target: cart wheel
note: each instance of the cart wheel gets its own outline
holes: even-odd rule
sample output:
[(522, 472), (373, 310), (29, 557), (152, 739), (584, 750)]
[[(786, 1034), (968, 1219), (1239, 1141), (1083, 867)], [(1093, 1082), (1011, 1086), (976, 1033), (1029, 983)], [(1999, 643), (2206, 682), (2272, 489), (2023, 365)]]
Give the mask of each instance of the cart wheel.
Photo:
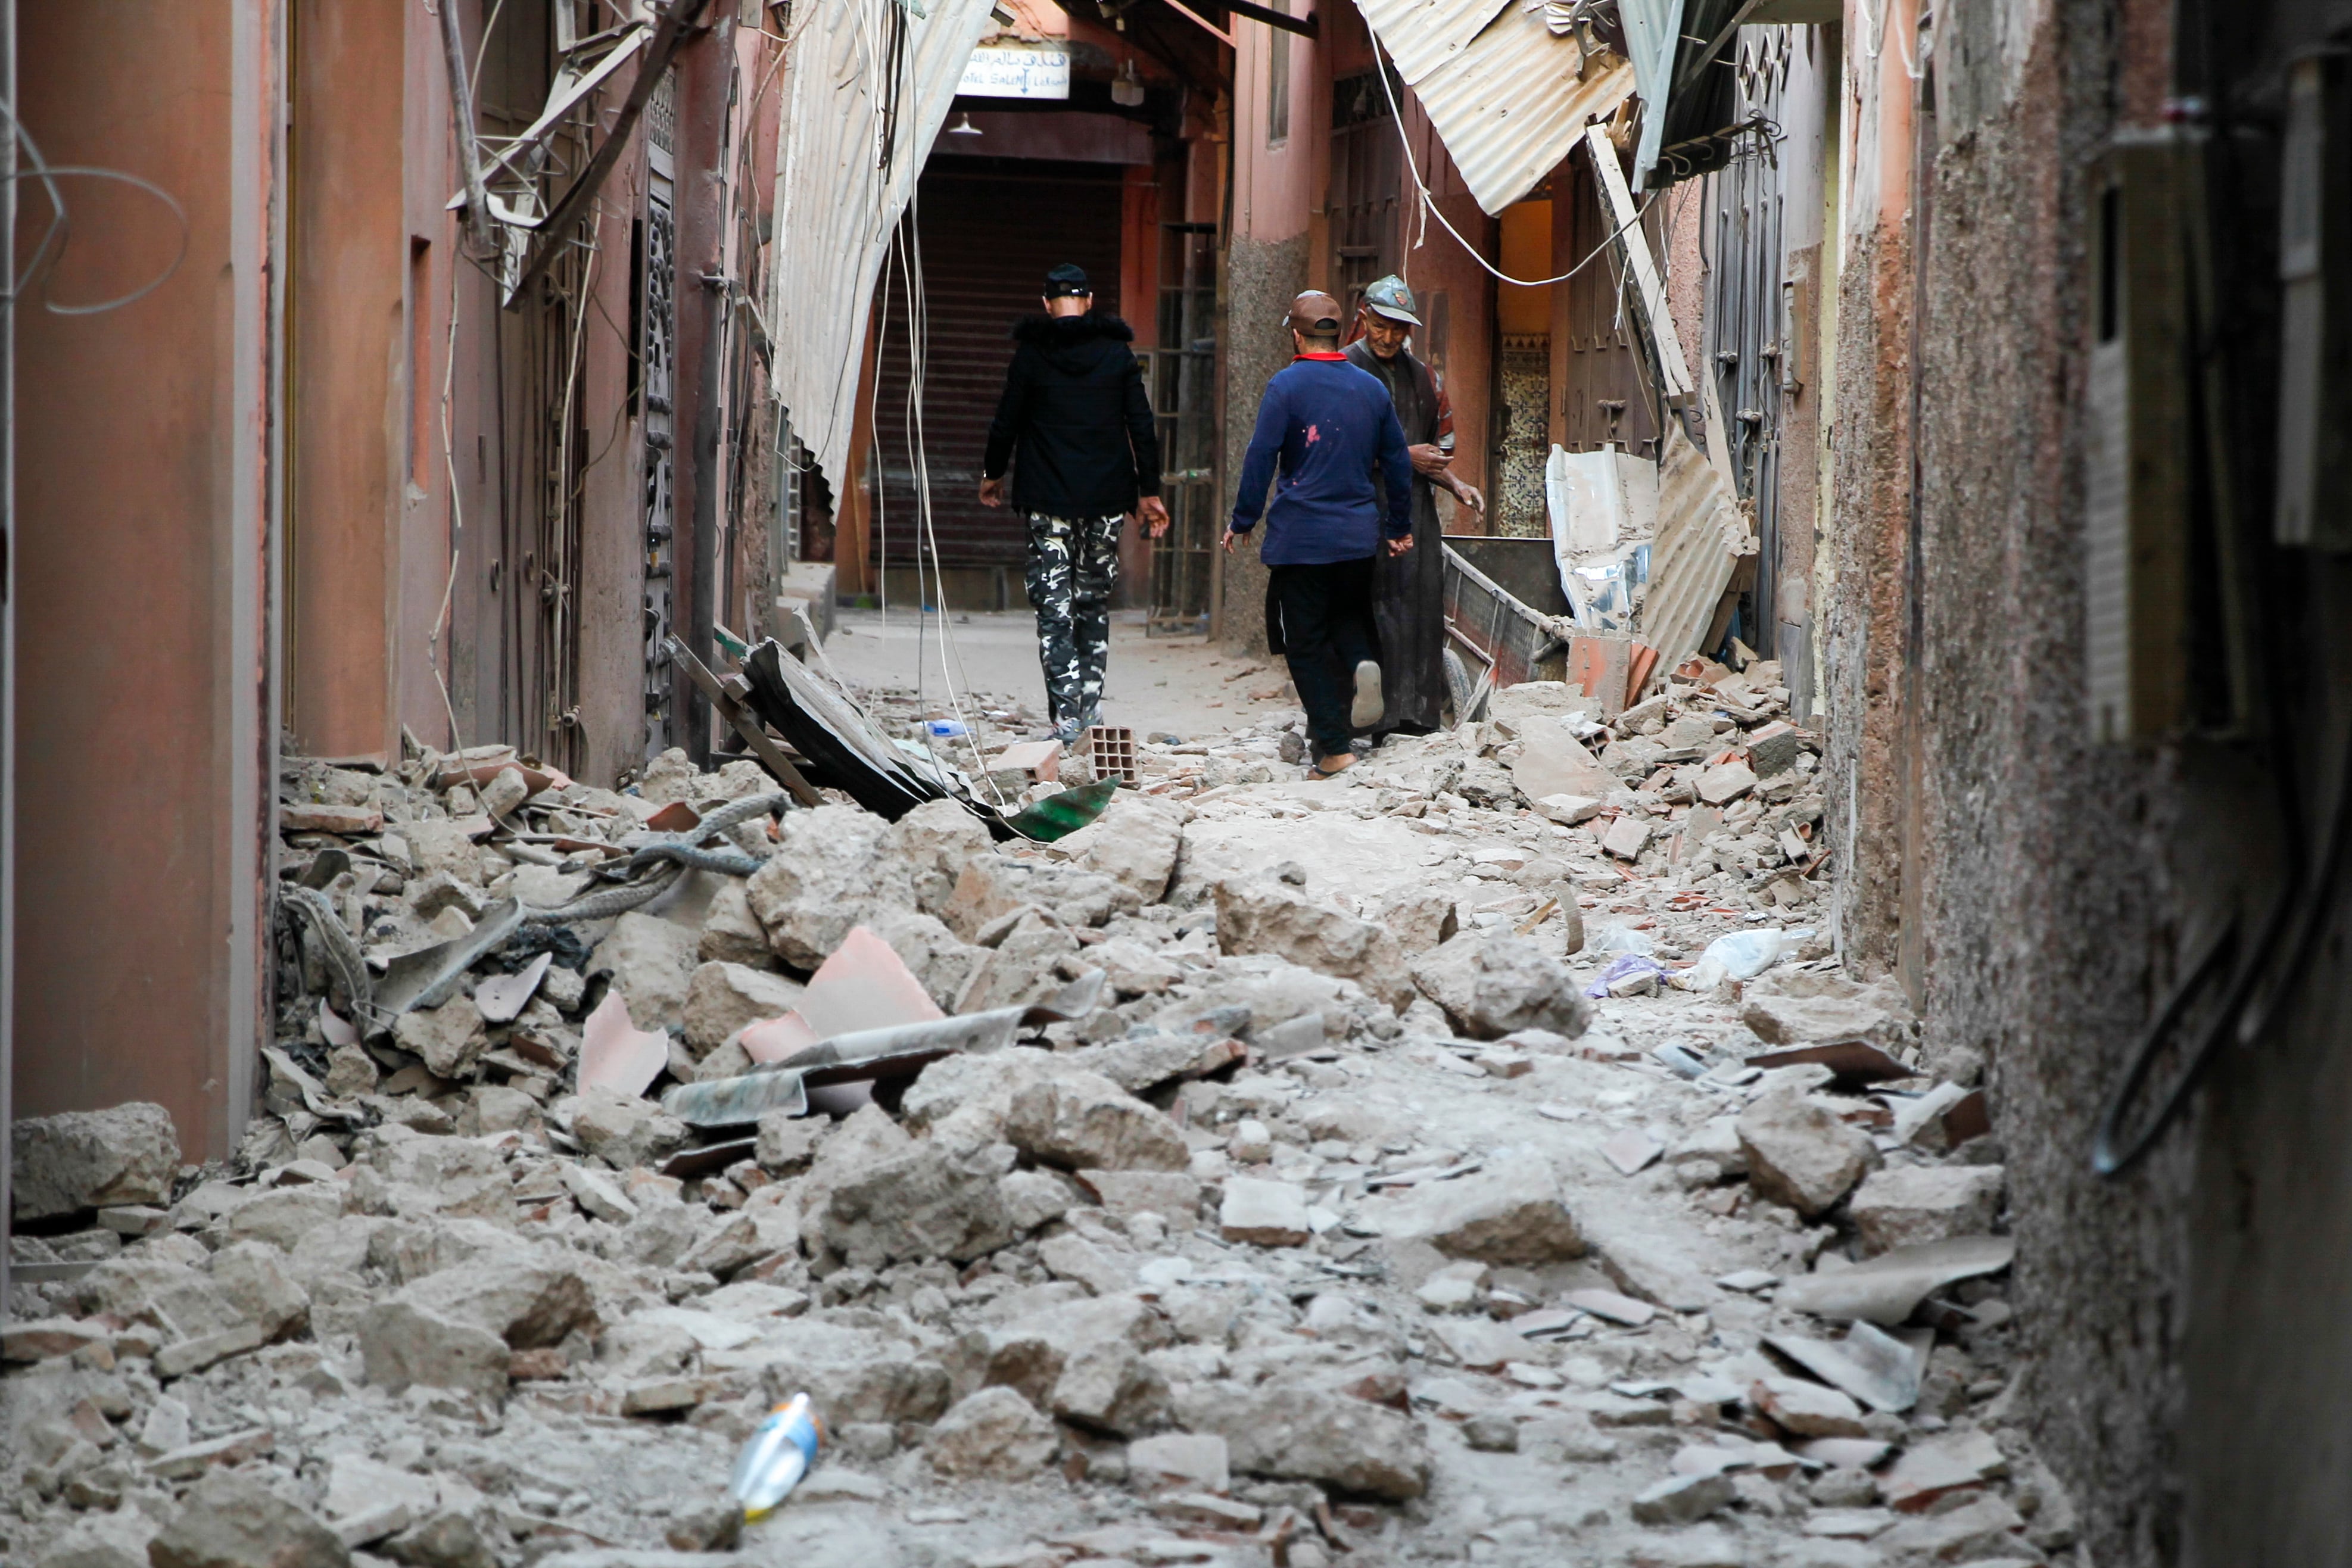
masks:
[(1457, 726), (1465, 721), (1475, 686), (1465, 663), (1456, 652), (1449, 647), (1443, 651), (1444, 674), (1450, 705), (1454, 715), (1453, 723)]

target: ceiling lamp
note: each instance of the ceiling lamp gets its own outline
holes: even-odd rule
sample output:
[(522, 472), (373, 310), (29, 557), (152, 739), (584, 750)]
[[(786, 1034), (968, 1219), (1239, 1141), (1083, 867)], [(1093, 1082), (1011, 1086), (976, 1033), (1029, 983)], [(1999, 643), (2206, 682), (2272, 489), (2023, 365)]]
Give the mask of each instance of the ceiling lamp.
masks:
[(1134, 59), (1131, 56), (1124, 63), (1119, 73), (1111, 84), (1110, 96), (1114, 104), (1126, 108), (1139, 107), (1145, 101), (1145, 89), (1137, 71)]

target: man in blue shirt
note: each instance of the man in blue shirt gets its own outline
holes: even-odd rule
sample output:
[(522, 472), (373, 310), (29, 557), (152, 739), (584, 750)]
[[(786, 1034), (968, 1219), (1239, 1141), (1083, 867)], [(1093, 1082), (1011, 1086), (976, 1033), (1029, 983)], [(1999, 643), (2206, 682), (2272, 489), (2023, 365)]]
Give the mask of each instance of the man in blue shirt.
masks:
[[(1287, 318), (1297, 357), (1268, 382), (1243, 466), (1234, 512), (1222, 545), (1229, 554), (1264, 513), (1268, 530), (1259, 554), (1270, 570), (1266, 608), (1270, 647), (1285, 655), (1306, 712), (1318, 776), (1330, 777), (1352, 766), (1351, 733), (1379, 722), (1384, 707), (1372, 603), (1373, 567), (1380, 549), (1399, 557), (1412, 549), (1411, 456), (1388, 390), (1377, 378), (1349, 363), (1339, 349), (1342, 308), (1329, 294), (1311, 290), (1297, 297)], [(1378, 468), (1388, 504), (1383, 511), (1373, 478)]]

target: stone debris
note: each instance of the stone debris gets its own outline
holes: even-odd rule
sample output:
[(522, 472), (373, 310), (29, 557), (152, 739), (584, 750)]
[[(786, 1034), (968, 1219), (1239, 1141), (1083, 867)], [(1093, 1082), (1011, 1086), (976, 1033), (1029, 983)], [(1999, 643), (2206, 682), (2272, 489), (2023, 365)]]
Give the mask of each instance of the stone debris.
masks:
[[(1929, 1063), (1900, 993), (1840, 975), (1820, 936), (1817, 752), (1767, 665), (1681, 676), (1604, 726), (1568, 687), (1500, 690), (1485, 722), (1373, 749), (1341, 781), (1297, 782), (1296, 713), (1233, 735), (1139, 745), (1139, 784), (1059, 843), (1000, 845), (953, 801), (888, 822), (840, 799), (741, 821), (709, 846), (757, 862), (748, 876), (697, 869), (644, 906), (468, 941), (604, 887), (591, 873), (772, 787), (756, 764), (657, 758), (630, 790), (588, 789), (499, 746), (409, 757), (394, 771), (289, 763), (279, 993), (257, 1074), (265, 1109), (230, 1159), (192, 1167), (160, 1106), (77, 1112), (16, 1125), (14, 1288), (0, 1357), (9, 1558), (54, 1568), (292, 1568), (385, 1561), (432, 1568), (798, 1560), (817, 1531), (835, 1561), (1031, 1568), (1097, 1563), (1845, 1563), (2063, 1553), (2066, 1502), (2006, 1414), (2012, 1343), (1998, 1165), (1964, 1051)], [(996, 1050), (925, 1051), (889, 1074), (753, 1072), (845, 1033), (1039, 1001), (1099, 973), (1082, 1017), (1032, 1015)], [(805, 1390), (828, 1425), (827, 1458), (775, 1519), (744, 1530), (723, 1490), (735, 1448), (772, 1405)], [(1759, 976), (1693, 990), (1675, 983), (1719, 937), (1764, 927), (1782, 956)], [(1880, 1052), (1869, 1083), (1821, 1065), (1750, 1065), (1775, 1046), (1857, 1041)], [(665, 1111), (665, 1093), (784, 1090), (735, 1124)], [(1088, 781), (1086, 756), (1007, 781), (1031, 800)], [(391, 1008), (392, 976), (431, 965), (442, 982)], [(901, 734), (929, 714), (885, 691), (873, 709)], [(1629, 954), (1647, 983), (1586, 990)]]

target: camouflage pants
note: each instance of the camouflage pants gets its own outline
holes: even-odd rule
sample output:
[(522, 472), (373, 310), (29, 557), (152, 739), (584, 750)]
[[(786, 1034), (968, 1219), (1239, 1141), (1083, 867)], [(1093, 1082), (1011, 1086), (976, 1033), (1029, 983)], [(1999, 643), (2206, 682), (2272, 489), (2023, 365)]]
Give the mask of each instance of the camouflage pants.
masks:
[(1108, 643), (1108, 602), (1116, 577), (1122, 516), (1071, 519), (1032, 514), (1028, 518), (1028, 545), (1025, 573), (1026, 594), (1037, 616), (1040, 653), (1051, 721), (1057, 727), (1094, 721), (1098, 716)]

